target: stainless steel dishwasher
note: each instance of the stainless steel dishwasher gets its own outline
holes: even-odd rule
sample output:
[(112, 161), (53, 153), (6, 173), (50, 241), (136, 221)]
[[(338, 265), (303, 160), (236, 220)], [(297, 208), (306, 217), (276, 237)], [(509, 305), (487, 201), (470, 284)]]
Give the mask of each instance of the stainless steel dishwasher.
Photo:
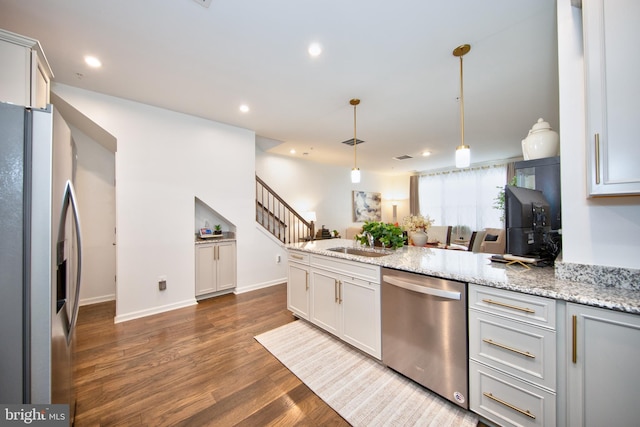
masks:
[(382, 268), (381, 299), (382, 319), (382, 360), (384, 364), (463, 408), (468, 409), (468, 397), (467, 292), (467, 283), (441, 279), (423, 275)]

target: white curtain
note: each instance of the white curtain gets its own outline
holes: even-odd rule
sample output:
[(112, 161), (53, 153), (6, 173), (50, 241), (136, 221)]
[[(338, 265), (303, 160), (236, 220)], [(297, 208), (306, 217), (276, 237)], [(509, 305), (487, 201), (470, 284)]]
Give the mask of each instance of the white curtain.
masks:
[(504, 164), (422, 175), (419, 180), (419, 197), (420, 213), (431, 217), (436, 225), (466, 226), (468, 229), (467, 238), (471, 231), (481, 230), (488, 227), (502, 228), (501, 212), (493, 207), (496, 199), (506, 183), (507, 171), (507, 165)]

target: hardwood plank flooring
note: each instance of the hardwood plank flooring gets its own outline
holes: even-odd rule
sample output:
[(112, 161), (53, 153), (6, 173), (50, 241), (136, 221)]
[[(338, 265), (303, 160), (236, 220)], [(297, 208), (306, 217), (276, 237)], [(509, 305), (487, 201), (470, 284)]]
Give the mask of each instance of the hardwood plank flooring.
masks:
[(349, 426), (347, 422), (325, 403), (256, 341), (254, 336), (295, 320), (286, 307), (286, 284), (237, 295), (230, 294), (205, 300), (193, 306), (114, 325), (115, 303), (109, 302), (80, 307), (74, 353), (77, 401), (75, 426), (125, 426), (129, 427), (188, 426)]
[(114, 325), (115, 303), (110, 302), (80, 307), (74, 353), (77, 401), (75, 425), (80, 426), (278, 426), (348, 426), (346, 422), (258, 343), (254, 340), (254, 336), (295, 320), (286, 307), (286, 285), (281, 285), (237, 295), (230, 294), (202, 301), (198, 305)]

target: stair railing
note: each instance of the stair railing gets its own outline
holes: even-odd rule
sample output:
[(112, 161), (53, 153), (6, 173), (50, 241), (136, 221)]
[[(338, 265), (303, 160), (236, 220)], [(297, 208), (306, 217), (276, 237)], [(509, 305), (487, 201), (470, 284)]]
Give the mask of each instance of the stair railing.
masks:
[(256, 174), (256, 221), (278, 239), (284, 243), (294, 243), (299, 241), (312, 239), (315, 233), (314, 222), (306, 220), (289, 205), (272, 189), (260, 178)]

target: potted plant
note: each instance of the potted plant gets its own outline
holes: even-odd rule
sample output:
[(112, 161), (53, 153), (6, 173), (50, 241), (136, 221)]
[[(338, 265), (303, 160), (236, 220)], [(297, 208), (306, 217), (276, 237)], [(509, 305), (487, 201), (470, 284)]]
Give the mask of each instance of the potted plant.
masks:
[(368, 244), (367, 237), (364, 232), (367, 232), (373, 236), (375, 246), (382, 246), (386, 248), (391, 248), (393, 249), (402, 247), (405, 243), (403, 231), (399, 226), (389, 223), (370, 221), (365, 221), (365, 222), (362, 228), (362, 233), (355, 236), (355, 240), (356, 240), (363, 244)]
[(221, 225), (220, 224), (216, 224), (214, 227), (214, 235), (221, 235), (222, 233), (221, 229)]

